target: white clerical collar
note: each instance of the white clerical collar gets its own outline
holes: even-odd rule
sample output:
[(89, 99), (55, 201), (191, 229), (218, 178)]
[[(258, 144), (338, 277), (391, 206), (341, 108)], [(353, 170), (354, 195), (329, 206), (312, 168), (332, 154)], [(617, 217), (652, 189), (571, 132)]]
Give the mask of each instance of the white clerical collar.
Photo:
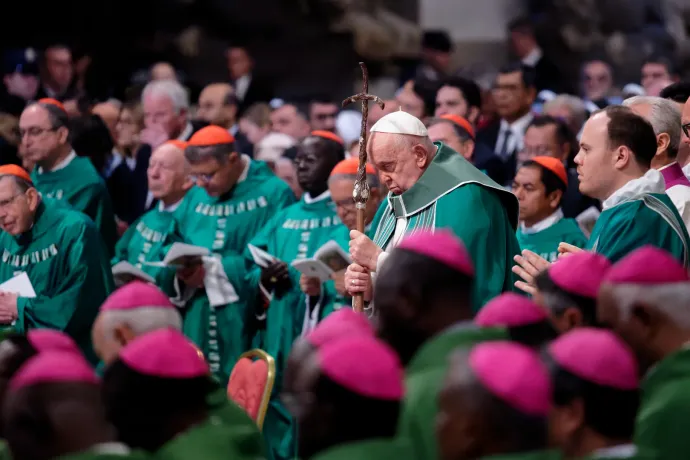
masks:
[[(77, 156), (76, 152), (73, 149), (65, 159), (64, 159), (49, 171), (47, 172), (53, 172), (58, 170), (63, 169), (69, 165)], [(39, 166), (38, 171), (39, 174), (43, 174), (44, 170), (43, 168)]]
[(106, 443), (102, 443), (94, 445), (89, 451), (101, 454), (120, 455), (127, 455), (131, 453), (130, 448), (126, 445), (122, 443), (116, 442), (110, 442)]
[(662, 174), (657, 170), (651, 169), (641, 177), (631, 180), (602, 202), (602, 207), (604, 211), (624, 202), (634, 199), (646, 194), (652, 193), (665, 194), (665, 183)]
[(529, 111), (528, 113), (519, 118), (512, 123), (508, 123), (505, 119), (501, 119), (500, 123), (500, 127), (501, 131), (510, 130), (513, 134), (518, 135), (521, 137), (524, 136), (525, 131), (527, 127), (533, 118), (533, 114)]
[(682, 169), (684, 173), (689, 180), (690, 180), (690, 163), (688, 163), (688, 164), (682, 167)]
[(547, 229), (561, 220), (564, 216), (562, 209), (558, 208), (555, 212), (546, 218), (538, 222), (532, 226), (528, 227), (523, 223), (525, 222), (520, 222), (520, 228), (522, 233), (527, 234), (532, 234), (540, 232)]
[(537, 45), (530, 53), (522, 59), (522, 63), (527, 66), (532, 67), (536, 66), (539, 61), (543, 55), (542, 50)]
[(237, 124), (235, 124), (228, 130), (231, 135), (236, 136), (239, 130), (239, 125)]
[(250, 166), (251, 161), (252, 161), (250, 157), (249, 156), (245, 154), (241, 154), (240, 158), (244, 165), (244, 168), (237, 181), (237, 183), (243, 182), (247, 178)]
[(327, 190), (326, 191), (314, 198), (313, 199), (307, 191), (303, 195), (304, 200), (306, 204), (309, 204), (324, 200), (325, 199), (329, 199), (330, 197), (330, 192), (331, 191)]
[(165, 205), (162, 200), (160, 201), (159, 202), (158, 207), (160, 212), (172, 212), (174, 211), (178, 208), (181, 203), (183, 199), (181, 199), (176, 202), (170, 205), (166, 206)]
[(637, 447), (633, 444), (622, 444), (616, 446), (598, 449), (592, 453), (591, 458), (630, 458), (634, 457), (637, 453)]
[(177, 140), (186, 141), (190, 138), (193, 133), (193, 126), (188, 121), (184, 129), (181, 134), (177, 137)]

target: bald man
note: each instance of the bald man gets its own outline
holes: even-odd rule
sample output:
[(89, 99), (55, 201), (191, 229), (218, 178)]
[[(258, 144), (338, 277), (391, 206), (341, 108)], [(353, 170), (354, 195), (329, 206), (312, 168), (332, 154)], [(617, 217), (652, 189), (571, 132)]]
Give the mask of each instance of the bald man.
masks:
[(174, 68), (170, 63), (164, 62), (158, 62), (151, 67), (150, 74), (150, 80), (177, 80), (176, 72)]

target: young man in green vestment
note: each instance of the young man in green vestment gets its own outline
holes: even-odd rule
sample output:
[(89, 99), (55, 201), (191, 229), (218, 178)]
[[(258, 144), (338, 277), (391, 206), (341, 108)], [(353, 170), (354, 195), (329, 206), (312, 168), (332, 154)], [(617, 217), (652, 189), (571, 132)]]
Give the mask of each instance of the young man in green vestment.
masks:
[(439, 397), (439, 412), (435, 425), (439, 448), (439, 458), (443, 460), (490, 459), (553, 460), (561, 458), (560, 453), (547, 450), (549, 433), (548, 418), (551, 405), (551, 384), (547, 368), (541, 361), (537, 352), (526, 346), (506, 341), (482, 343), (469, 349), (458, 350), (451, 355), (448, 368)]
[(690, 278), (686, 269), (671, 255), (655, 247), (648, 246), (639, 249), (617, 263), (607, 272), (599, 294), (597, 312), (599, 322), (610, 328), (628, 343), (636, 355), (642, 380), (640, 409), (637, 413), (633, 441), (640, 450), (659, 459), (685, 458), (690, 450), (690, 442), (685, 428), (690, 421), (690, 349), (687, 345), (690, 341)]
[(92, 348), (90, 331), (100, 304), (114, 288), (108, 255), (102, 239), (92, 221), (82, 213), (60, 205), (52, 200), (42, 199), (34, 186), (28, 173), (18, 166), (8, 165), (0, 167), (0, 243), (2, 254), (0, 258), (0, 282), (5, 282), (19, 275), (27, 277), (33, 288), (35, 297), (26, 292), (13, 293), (7, 292), (0, 296), (0, 323), (11, 324), (19, 334), (35, 328), (49, 328), (63, 331), (74, 339), (85, 354), (93, 362), (97, 361)]
[(250, 348), (253, 332), (250, 326), (254, 320), (253, 308), (256, 297), (256, 286), (244, 281), (247, 271), (243, 254), (247, 244), (276, 213), (294, 201), (294, 197), (289, 187), (273, 174), (265, 163), (252, 160), (236, 151), (234, 139), (227, 131), (217, 126), (208, 126), (194, 133), (184, 154), (190, 165), (191, 176), (198, 186), (191, 189), (174, 213), (174, 235), (170, 238), (211, 250), (211, 256), (193, 259), (183, 268), (178, 269), (172, 287), (166, 286), (163, 290), (173, 289), (176, 294), (174, 303), (184, 308), (183, 332), (193, 340), (206, 356), (213, 374), (223, 386), (227, 383), (232, 368), (241, 354)]
[(639, 379), (637, 362), (632, 352), (620, 338), (610, 331), (594, 328), (584, 327), (569, 331), (544, 348), (544, 354), (550, 373), (553, 390), (552, 407), (549, 418), (551, 445), (560, 448), (567, 458), (597, 458), (604, 459), (623, 458), (636, 459), (653, 458), (644, 455), (632, 442), (636, 414), (639, 406)]
[(53, 351), (44, 351), (28, 361), (15, 375), (9, 383), (8, 397), (2, 411), (2, 416), (6, 439), (13, 460), (49, 460), (57, 458), (67, 460), (144, 460), (149, 457), (144, 453), (133, 451), (126, 445), (118, 442), (114, 428), (107, 420), (101, 397), (101, 386), (93, 370), (81, 355), (73, 351)]
[(276, 261), (263, 268), (255, 265), (247, 250), (247, 259), (254, 267), (247, 277), (247, 282), (259, 290), (261, 299), (266, 306), (257, 313), (257, 319), (265, 319), (265, 329), (257, 334), (257, 345), (275, 358), (277, 373), (273, 396), (263, 428), (264, 434), (276, 459), (288, 459), (294, 451), (291, 433), (291, 418), (277, 397), (287, 357), (294, 340), (302, 334), (311, 330), (317, 324), (324, 302), (323, 295), (307, 295), (300, 289), (300, 273), (288, 264), (296, 260), (312, 257), (317, 250), (331, 239), (332, 230), (340, 223), (328, 190), (328, 178), (331, 171), (343, 157), (343, 144), (315, 132), (300, 143), (295, 161), (298, 180), (304, 192), (300, 201), (276, 214), (250, 243), (275, 257)]
[(296, 419), (299, 427), (298, 457), (303, 460), (376, 460), (388, 457), (400, 459), (410, 458), (405, 442), (396, 438), (396, 428), (401, 409), (401, 402), (403, 395), (403, 369), (394, 351), (372, 336), (361, 335), (327, 342), (309, 356), (297, 375), (293, 394), (285, 402)]
[[(477, 283), (473, 286), (473, 307), (476, 312), (490, 299), (503, 292), (513, 290), (512, 259), (520, 252), (515, 234), (518, 216), (518, 205), (515, 197), (478, 170), (459, 154), (443, 144), (431, 142), (426, 129), (420, 120), (402, 111), (398, 111), (385, 116), (372, 127), (368, 147), (372, 162), (377, 167), (381, 181), (389, 189), (389, 195), (381, 206), (375, 219), (377, 226), (373, 240), (356, 231), (351, 232), (350, 252), (353, 262), (345, 276), (351, 278), (346, 284), (351, 294), (364, 292), (366, 301), (371, 295), (371, 274), (379, 271), (391, 249), (399, 243), (403, 236), (424, 229), (447, 228), (462, 240), (468, 249), (475, 267)], [(353, 276), (368, 282), (362, 285), (351, 285)]]
[(377, 310), (378, 335), (395, 349), (405, 367), (405, 381), (406, 393), (399, 425), (399, 435), (410, 440), (414, 458), (438, 458), (438, 449), (433, 429), (438, 409), (437, 395), (447, 367), (447, 358), (452, 349), (462, 346), (471, 346), (482, 341), (509, 338), (503, 329), (482, 329), (471, 322), (473, 314), (471, 300), (474, 271), (468, 252), (457, 238), (448, 230), (439, 230), (434, 233), (427, 230), (409, 236), (394, 249), (378, 277), (374, 298)]
[(114, 265), (122, 261), (127, 261), (155, 279), (160, 286), (169, 286), (174, 275), (174, 270), (149, 264), (151, 262), (160, 262), (164, 257), (164, 250), (174, 226), (173, 212), (179, 207), (186, 194), (193, 185), (189, 177), (189, 166), (183, 154), (187, 144), (177, 140), (164, 143), (153, 152), (150, 158), (147, 173), (149, 191), (158, 202), (158, 206), (137, 219), (127, 230), (115, 246), (115, 255), (111, 262)]
[(20, 119), (20, 131), (22, 135), (22, 148), (26, 158), (37, 165), (32, 173), (32, 179), (38, 190), (44, 197), (66, 202), (75, 209), (84, 213), (92, 219), (101, 233), (107, 249), (111, 256), (117, 238), (115, 219), (110, 198), (105, 183), (89, 159), (85, 157), (78, 157), (69, 142), (68, 118), (63, 106), (58, 101), (42, 100), (28, 106), (23, 112)]
[[(690, 236), (675, 206), (666, 193), (664, 179), (659, 172), (649, 168), (657, 147), (657, 139), (650, 124), (627, 107), (610, 106), (593, 115), (584, 125), (579, 152), (575, 158), (580, 180), (580, 192), (603, 201), (603, 210), (584, 249), (600, 253), (614, 263), (639, 247), (650, 244), (668, 251), (688, 269), (690, 265)], [(520, 289), (531, 294), (535, 292), (534, 277), (549, 266), (549, 261), (526, 249), (516, 260), (515, 273), (523, 279), (515, 284)], [(559, 252), (568, 253), (576, 252), (582, 249), (563, 242), (559, 247)]]
[[(331, 238), (338, 243), (345, 252), (349, 252), (349, 232), (356, 228), (356, 209), (352, 194), (356, 178), (359, 163), (358, 158), (353, 157), (341, 161), (332, 171), (328, 180), (328, 188), (336, 208), (336, 212), (341, 222), (332, 231)], [(318, 278), (312, 278), (302, 275), (300, 279), (301, 289), (308, 295), (317, 296), (321, 295), (321, 290), (324, 289), (324, 297), (323, 301), (325, 306), (322, 310), (319, 319), (323, 318), (336, 309), (352, 306), (352, 300), (345, 287), (344, 280), (345, 269), (334, 274), (332, 280), (322, 284)], [(372, 165), (367, 162), (366, 169), (366, 177), (370, 187), (370, 196), (365, 209), (365, 227), (369, 228), (376, 213), (381, 198), (379, 184), (376, 172)]]
[(522, 250), (530, 250), (550, 262), (554, 262), (558, 256), (558, 246), (562, 241), (578, 247), (583, 247), (587, 240), (575, 220), (565, 218), (561, 206), (562, 200), (568, 185), (568, 178), (566, 170), (562, 162), (558, 159), (551, 157), (539, 156), (533, 158), (522, 165), (518, 170), (513, 182), (513, 192), (519, 201), (520, 219), (520, 226), (517, 232), (517, 239)]

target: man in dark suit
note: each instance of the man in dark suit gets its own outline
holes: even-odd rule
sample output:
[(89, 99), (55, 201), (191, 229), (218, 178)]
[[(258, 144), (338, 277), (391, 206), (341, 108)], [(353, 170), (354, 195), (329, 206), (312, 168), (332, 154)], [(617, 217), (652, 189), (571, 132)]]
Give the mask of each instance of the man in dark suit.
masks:
[(223, 127), (228, 130), (235, 139), (235, 144), (238, 152), (252, 156), (253, 147), (249, 141), (243, 133), (239, 131), (239, 126), (237, 122), (238, 102), (233, 87), (227, 83), (213, 83), (208, 85), (201, 91), (198, 102), (198, 107), (196, 115), (199, 120), (206, 123)]
[(490, 147), (491, 151), (481, 154), (475, 151), (475, 164), (478, 168), (483, 170), (498, 183), (507, 186), (511, 184), (516, 171), (517, 162), (516, 153), (522, 149), (525, 130), (533, 118), (531, 108), (536, 96), (535, 79), (534, 70), (519, 63), (512, 63), (501, 69), (495, 81), (492, 96), (500, 119), (490, 124), (478, 132), (477, 137), (478, 141)]
[(535, 72), (535, 85), (538, 91), (546, 89), (556, 92), (560, 92), (562, 88), (562, 77), (558, 68), (544, 55), (542, 50), (538, 45), (533, 24), (529, 18), (518, 18), (510, 23), (508, 27), (510, 35), (510, 42), (512, 50), (515, 54), (525, 66), (533, 68)]
[(238, 116), (241, 116), (246, 109), (253, 104), (259, 102), (269, 102), (273, 97), (273, 89), (270, 83), (253, 74), (254, 63), (246, 48), (239, 46), (232, 46), (227, 49), (226, 54), (228, 68), (237, 99), (239, 103), (238, 107), (239, 111)]

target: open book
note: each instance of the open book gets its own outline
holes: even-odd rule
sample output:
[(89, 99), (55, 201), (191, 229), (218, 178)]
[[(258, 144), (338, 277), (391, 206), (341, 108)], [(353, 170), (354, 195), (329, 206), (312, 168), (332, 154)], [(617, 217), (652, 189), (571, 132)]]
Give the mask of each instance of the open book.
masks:
[(596, 207), (592, 206), (581, 213), (575, 218), (580, 228), (588, 239), (591, 234), (593, 229), (601, 213)]
[(198, 264), (200, 265), (202, 257), (209, 256), (211, 251), (207, 248), (183, 243), (174, 243), (168, 251), (162, 262), (146, 262), (147, 265), (162, 267), (183, 267)]
[(279, 260), (274, 256), (263, 250), (251, 244), (248, 244), (248, 248), (253, 259), (256, 264), (261, 267), (265, 268)]
[(314, 253), (313, 258), (296, 260), (290, 264), (301, 273), (310, 277), (318, 278), (323, 282), (328, 280), (335, 273), (346, 269), (352, 262), (349, 254), (344, 251), (336, 241), (332, 240), (326, 243)]
[(155, 283), (155, 279), (151, 276), (129, 262), (127, 261), (121, 261), (112, 266), (112, 271), (115, 282), (118, 286), (123, 285), (135, 279), (137, 279), (151, 283)]
[(36, 293), (30, 280), (26, 272), (21, 272), (21, 273), (6, 281), (0, 285), (0, 291), (10, 293), (16, 294), (20, 297), (32, 298), (36, 298)]

